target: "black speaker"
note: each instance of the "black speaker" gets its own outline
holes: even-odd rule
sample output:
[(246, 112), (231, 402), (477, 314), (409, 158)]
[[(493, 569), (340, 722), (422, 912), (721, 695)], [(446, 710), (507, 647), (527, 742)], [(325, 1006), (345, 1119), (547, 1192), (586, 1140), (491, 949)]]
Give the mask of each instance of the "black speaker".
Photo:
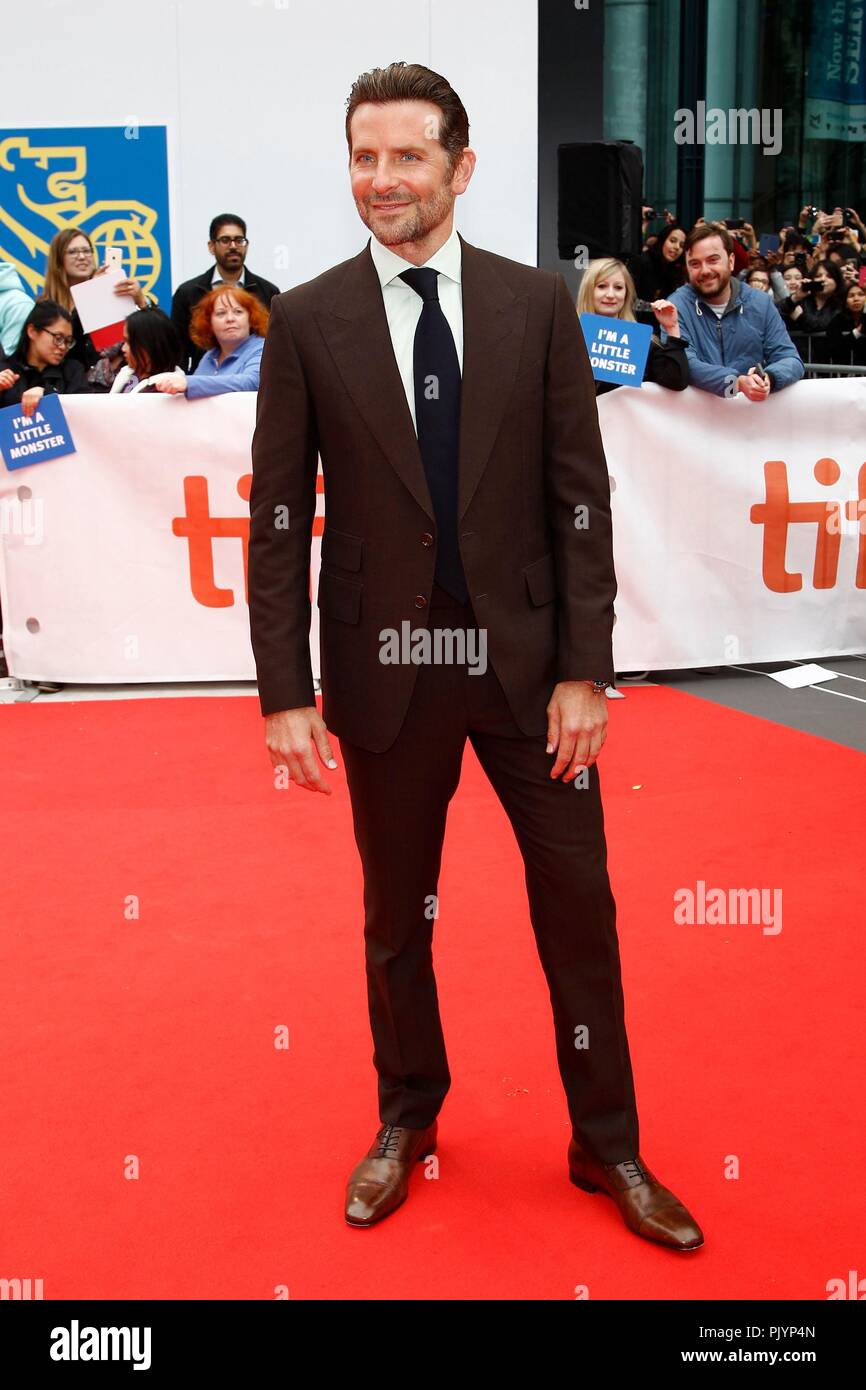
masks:
[(641, 249), (643, 162), (641, 149), (629, 142), (605, 141), (565, 144), (558, 146), (558, 251), (561, 259), (574, 260), (577, 247), (586, 247), (591, 259), (609, 256), (621, 258), (639, 254)]

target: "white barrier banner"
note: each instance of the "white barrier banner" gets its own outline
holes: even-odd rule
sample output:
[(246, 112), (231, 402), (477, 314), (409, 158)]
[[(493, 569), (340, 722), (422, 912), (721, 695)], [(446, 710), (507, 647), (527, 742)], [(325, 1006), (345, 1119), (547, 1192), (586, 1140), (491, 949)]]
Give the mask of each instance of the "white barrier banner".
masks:
[[(650, 386), (600, 397), (599, 410), (612, 484), (617, 580), (615, 663), (618, 670), (674, 668), (858, 653), (866, 644), (866, 378), (799, 383), (760, 404)], [(76, 453), (8, 472), (0, 464), (0, 597), (8, 668), (18, 678), (103, 683), (256, 679), (247, 623), (246, 552), (255, 396), (244, 392), (195, 401), (156, 395), (63, 397)], [(312, 547), (313, 670), (319, 672), (316, 597), (323, 501), (320, 493)]]
[(866, 376), (801, 382), (757, 402), (716, 397), (693, 387), (679, 394), (651, 384), (638, 391), (613, 391), (597, 400), (611, 485), (618, 590), (614, 648), (616, 670), (657, 670), (860, 653), (866, 643)]
[[(246, 569), (251, 473), (250, 447), (255, 419), (255, 393), (229, 393), (200, 401), (154, 394), (63, 397), (64, 410), (77, 453), (0, 475), (3, 555), (0, 583), (5, 649), (11, 675), (71, 682), (122, 683), (256, 679), (249, 634)], [(318, 612), (314, 602), (311, 645), (318, 648)], [(313, 568), (318, 571), (319, 536), (313, 541)]]

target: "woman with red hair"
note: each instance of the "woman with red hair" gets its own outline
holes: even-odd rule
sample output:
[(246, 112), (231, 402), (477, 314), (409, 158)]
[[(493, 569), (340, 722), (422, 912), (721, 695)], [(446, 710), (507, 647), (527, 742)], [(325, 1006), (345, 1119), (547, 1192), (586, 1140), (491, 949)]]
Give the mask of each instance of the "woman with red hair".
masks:
[(221, 284), (216, 286), (198, 302), (193, 311), (190, 323), (190, 337), (197, 346), (208, 349), (191, 376), (179, 369), (150, 377), (150, 383), (157, 391), (186, 395), (190, 399), (233, 391), (258, 391), (260, 363), (269, 314), (257, 298), (240, 286)]

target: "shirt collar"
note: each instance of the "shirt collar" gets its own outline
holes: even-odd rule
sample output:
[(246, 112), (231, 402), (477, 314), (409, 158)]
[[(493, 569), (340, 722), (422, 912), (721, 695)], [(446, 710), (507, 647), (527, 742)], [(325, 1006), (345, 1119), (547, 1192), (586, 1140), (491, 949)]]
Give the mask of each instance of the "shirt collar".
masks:
[[(455, 226), (446, 242), (432, 255), (422, 268), (434, 269), (458, 284), (461, 284), (462, 254), (461, 243)], [(404, 270), (417, 268), (410, 262), (406, 261), (371, 235), (369, 242), (369, 249), (383, 289), (388, 284), (393, 282)]]
[[(223, 280), (221, 276), (219, 266), (215, 264), (211, 279), (211, 285), (214, 286), (218, 283), (230, 283)], [(241, 273), (240, 279), (236, 283), (243, 288), (245, 281), (245, 266)]]
[[(260, 335), (252, 333), (227, 355), (222, 365), (234, 359), (250, 352), (257, 342)], [(210, 349), (209, 354), (215, 364), (221, 352), (221, 348), (218, 343), (214, 348)]]

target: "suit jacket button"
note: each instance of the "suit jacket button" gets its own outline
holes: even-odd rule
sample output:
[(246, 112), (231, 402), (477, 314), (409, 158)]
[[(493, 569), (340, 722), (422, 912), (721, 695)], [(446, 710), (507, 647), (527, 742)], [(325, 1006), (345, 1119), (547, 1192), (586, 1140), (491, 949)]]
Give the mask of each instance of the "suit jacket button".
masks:
[(427, 603), (426, 597), (422, 595), (416, 595), (414, 602), (416, 608), (422, 609), (426, 607)]
[(421, 542), (424, 547), (428, 548), (433, 545), (434, 537), (429, 533), (424, 533), (421, 537)]

